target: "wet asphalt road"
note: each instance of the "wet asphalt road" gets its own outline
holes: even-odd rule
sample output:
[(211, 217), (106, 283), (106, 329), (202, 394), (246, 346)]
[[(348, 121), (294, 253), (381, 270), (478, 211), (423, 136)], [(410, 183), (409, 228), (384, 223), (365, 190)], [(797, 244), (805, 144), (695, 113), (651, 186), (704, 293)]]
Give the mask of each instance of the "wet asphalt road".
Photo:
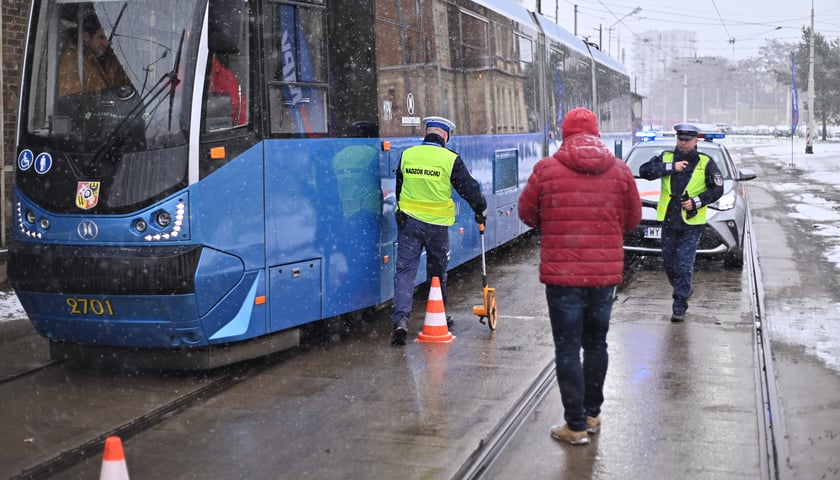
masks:
[[(455, 341), (447, 347), (410, 344), (404, 349), (389, 348), (386, 312), (367, 320), (358, 330), (325, 346), (304, 349), (251, 378), (124, 441), (131, 478), (451, 478), (543, 368), (551, 362), (552, 350), (542, 285), (537, 281), (538, 241), (533, 238), (487, 258), (489, 281), (498, 291), (500, 314), (498, 331), (492, 332), (469, 313), (480, 298), (480, 263), (474, 262), (451, 276), (449, 313), (456, 316)], [(685, 325), (669, 323), (670, 301), (658, 259), (648, 259), (619, 292), (609, 339), (611, 362), (607, 380), (603, 430), (588, 447), (572, 447), (555, 443), (548, 435), (550, 426), (563, 420), (558, 391), (554, 387), (521, 428), (508, 449), (486, 474), (486, 478), (759, 478), (761, 473), (759, 412), (747, 272), (725, 270), (719, 262), (698, 262), (694, 296)], [(821, 241), (786, 216), (784, 200), (769, 187), (790, 173), (773, 162), (765, 163), (744, 153), (742, 162), (760, 172), (749, 188), (759, 261), (765, 287), (766, 328), (790, 318), (791, 311), (821, 311), (826, 302), (837, 303), (836, 271), (816, 261)], [(803, 345), (772, 342), (787, 443), (779, 478), (836, 478), (840, 473), (840, 379)], [(172, 379), (151, 375), (120, 382), (72, 372), (54, 377), (56, 386), (69, 381), (74, 395), (65, 397), (61, 388), (33, 390), (30, 398), (3, 398), (3, 426), (13, 419), (29, 430), (3, 429), (0, 452), (16, 451), (21, 462), (63, 432), (69, 438), (83, 425), (107, 420), (100, 410), (84, 408), (84, 395), (104, 396), (114, 389), (113, 411), (127, 410), (149, 400), (149, 392), (172, 396), (179, 387)], [(96, 455), (54, 478), (97, 478), (101, 458)], [(42, 348), (39, 340), (3, 335), (3, 349), (12, 344)], [(422, 325), (424, 300), (417, 296), (410, 339)], [(46, 411), (32, 399), (51, 395)], [(24, 438), (34, 438), (37, 444), (20, 445)]]
[[(480, 265), (470, 265), (451, 276), (449, 313), (456, 315), (455, 341), (448, 345), (409, 344), (404, 348), (388, 347), (388, 315), (378, 315), (349, 337), (289, 357), (258, 374), (124, 441), (131, 478), (418, 478), (453, 478), (543, 368), (552, 363), (553, 349), (542, 287), (537, 279), (538, 238), (531, 238), (489, 258), (490, 283), (499, 291), (500, 325), (494, 333), (467, 313), (480, 297)], [(742, 285), (744, 272), (723, 269), (721, 261), (709, 263), (698, 270), (696, 299), (685, 324), (670, 324), (670, 293), (662, 291), (663, 276), (658, 260), (647, 261), (619, 293), (609, 340), (612, 358), (607, 383), (603, 430), (587, 448), (559, 444), (549, 437), (550, 426), (563, 420), (556, 386), (530, 416), (506, 452), (486, 473), (484, 478), (758, 478), (760, 466), (750, 304)], [(38, 443), (17, 448), (42, 448), (55, 437), (73, 438), (82, 428), (108, 428), (121, 413), (141, 411), (154, 394), (164, 399), (179, 388), (172, 378), (135, 376), (122, 382), (69, 371), (52, 377), (57, 385), (66, 377), (72, 389), (63, 394), (56, 384), (50, 390), (52, 410), (33, 411), (32, 396), (7, 409), (18, 418), (43, 416), (27, 435)], [(77, 466), (48, 478), (96, 478), (102, 459), (95, 454)], [(424, 301), (417, 302), (412, 334), (422, 326)], [(84, 408), (85, 392), (94, 397), (97, 407)], [(188, 378), (180, 388), (197, 388)]]

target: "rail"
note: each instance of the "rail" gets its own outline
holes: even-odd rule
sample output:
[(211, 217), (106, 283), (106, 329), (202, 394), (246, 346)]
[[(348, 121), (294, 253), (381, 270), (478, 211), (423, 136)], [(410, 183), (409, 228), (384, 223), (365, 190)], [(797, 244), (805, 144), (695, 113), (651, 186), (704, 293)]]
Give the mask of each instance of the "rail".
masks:
[(751, 212), (747, 210), (746, 226), (747, 241), (744, 242), (746, 266), (749, 272), (750, 301), (754, 317), (753, 339), (755, 343), (754, 358), (756, 381), (756, 400), (761, 414), (758, 418), (760, 440), (759, 444), (761, 479), (784, 480), (792, 478), (791, 471), (780, 464), (780, 460), (789, 459), (789, 447), (786, 440), (787, 436), (772, 358), (769, 330), (763, 317), (764, 307), (764, 289), (760, 267), (757, 258), (757, 244), (752, 232)]
[(553, 356), (552, 358), (529, 387), (525, 391), (487, 438), (482, 441), (479, 446), (456, 473), (453, 478), (458, 480), (467, 479), (478, 479), (482, 477), (507, 446), (524, 422), (545, 397), (555, 384), (555, 364)]

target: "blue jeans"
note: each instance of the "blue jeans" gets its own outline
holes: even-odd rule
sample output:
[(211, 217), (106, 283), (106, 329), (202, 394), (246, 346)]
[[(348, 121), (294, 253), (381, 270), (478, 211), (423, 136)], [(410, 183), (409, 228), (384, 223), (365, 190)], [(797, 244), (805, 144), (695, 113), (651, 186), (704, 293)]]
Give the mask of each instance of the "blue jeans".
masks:
[(425, 247), (427, 261), (426, 266), (427, 282), (434, 276), (439, 277), (444, 305), (446, 304), (446, 276), (450, 252), (448, 227), (430, 224), (408, 217), (405, 226), (399, 229), (397, 240), (398, 244), (394, 283), (394, 312), (391, 320), (394, 325), (403, 320), (408, 321), (413, 303), (413, 297), (417, 272), (422, 251)]
[[(555, 349), (556, 376), (564, 409), (564, 419), (572, 431), (586, 430), (586, 416), (598, 417), (603, 401), (603, 387), (608, 366), (607, 337), (615, 287), (565, 287), (554, 285), (546, 285), (546, 295)], [(581, 364), (581, 347), (583, 351), (583, 360)]]
[(672, 309), (674, 314), (684, 314), (688, 307), (687, 301), (692, 289), (691, 284), (696, 253), (703, 230), (706, 227), (702, 225), (680, 230), (668, 228), (667, 224), (663, 226), (661, 242), (662, 251), (661, 253), (664, 269), (669, 282), (673, 289), (672, 293), (673, 303)]

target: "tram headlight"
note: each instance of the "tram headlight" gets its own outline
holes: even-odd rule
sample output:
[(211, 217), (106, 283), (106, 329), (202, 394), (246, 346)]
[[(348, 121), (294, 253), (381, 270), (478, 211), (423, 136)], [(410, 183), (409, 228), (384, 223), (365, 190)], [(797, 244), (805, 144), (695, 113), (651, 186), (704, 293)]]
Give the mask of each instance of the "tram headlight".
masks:
[(156, 214), (156, 221), (158, 225), (165, 228), (169, 226), (172, 220), (171, 215), (169, 212), (162, 210)]
[(43, 217), (39, 219), (39, 227), (43, 230), (48, 230), (50, 227), (50, 222), (48, 218), (44, 217)]
[(27, 223), (31, 224), (35, 224), (36, 220), (36, 216), (34, 211), (30, 210), (26, 210), (25, 215), (25, 219)]
[(136, 219), (134, 223), (134, 227), (137, 231), (141, 233), (145, 231), (147, 227), (147, 222), (143, 219)]

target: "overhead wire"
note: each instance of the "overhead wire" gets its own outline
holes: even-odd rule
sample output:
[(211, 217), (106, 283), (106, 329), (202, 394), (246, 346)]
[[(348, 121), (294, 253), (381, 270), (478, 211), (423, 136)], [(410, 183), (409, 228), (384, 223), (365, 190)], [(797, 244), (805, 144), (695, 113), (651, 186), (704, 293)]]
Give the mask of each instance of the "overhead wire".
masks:
[[(555, 0), (560, 4), (559, 11), (568, 5), (568, 15), (560, 15), (561, 22), (565, 18), (570, 24), (573, 10), (577, 13), (575, 28), (579, 25), (583, 33), (578, 35), (589, 40), (600, 33), (602, 42), (607, 43), (607, 24), (617, 23), (621, 12), (638, 7), (643, 8), (642, 13), (633, 16), (632, 22), (621, 18), (622, 38), (628, 33), (631, 55), (635, 58), (650, 55), (660, 57), (673, 54), (673, 50), (657, 41), (650, 32), (679, 30), (696, 33), (692, 44), (686, 46), (695, 48), (698, 56), (733, 56), (737, 58), (752, 55), (771, 37), (783, 43), (796, 43), (802, 40), (802, 28), (810, 21), (810, 11), (795, 15), (783, 14), (771, 8), (761, 12), (736, 10), (736, 14), (729, 13), (731, 5), (722, 3), (718, 5), (713, 1), (714, 12), (709, 8), (694, 9), (690, 17), (690, 23), (686, 23), (686, 14), (665, 6), (664, 0), (599, 0), (595, 2), (583, 2), (579, 0)], [(840, 5), (820, 9), (818, 31), (828, 38), (838, 38), (837, 20)], [(723, 30), (718, 37), (707, 38), (717, 29)], [(764, 33), (769, 29), (780, 30), (766, 37)], [(594, 24), (593, 32), (590, 28)]]
[(719, 19), (720, 19), (720, 22), (724, 29), (730, 41), (730, 43), (734, 43), (734, 38), (730, 33), (722, 17), (715, 1), (716, 0), (711, 0)]
[[(638, 0), (627, 3), (618, 3), (601, 0), (597, 3), (587, 4), (578, 0), (561, 0), (566, 4), (577, 7), (578, 14), (583, 17), (606, 23), (613, 21), (619, 17), (615, 12), (624, 9), (629, 9), (639, 4), (644, 10), (633, 22), (621, 22), (623, 28), (627, 30), (635, 40), (641, 43), (645, 43), (645, 36), (637, 31), (642, 22), (647, 24), (658, 23), (669, 25), (674, 25), (684, 20), (684, 14), (675, 13), (672, 9), (665, 10), (650, 6), (646, 0)], [(730, 48), (734, 51), (747, 49), (736, 43), (741, 42), (749, 37), (753, 37), (757, 34), (747, 34), (743, 36), (734, 35), (729, 28), (736, 27), (760, 27), (773, 28), (779, 26), (796, 31), (794, 35), (783, 37), (773, 36), (782, 41), (797, 41), (800, 37), (799, 32), (801, 28), (808, 21), (808, 15), (797, 17), (782, 16), (770, 17), (762, 16), (763, 21), (756, 21), (753, 14), (744, 20), (729, 18), (725, 19), (715, 3), (715, 16), (704, 16), (701, 10), (691, 15), (691, 27), (710, 27), (722, 25), (726, 35), (725, 46), (720, 48)], [(719, 50), (718, 48), (705, 46), (703, 50)]]

